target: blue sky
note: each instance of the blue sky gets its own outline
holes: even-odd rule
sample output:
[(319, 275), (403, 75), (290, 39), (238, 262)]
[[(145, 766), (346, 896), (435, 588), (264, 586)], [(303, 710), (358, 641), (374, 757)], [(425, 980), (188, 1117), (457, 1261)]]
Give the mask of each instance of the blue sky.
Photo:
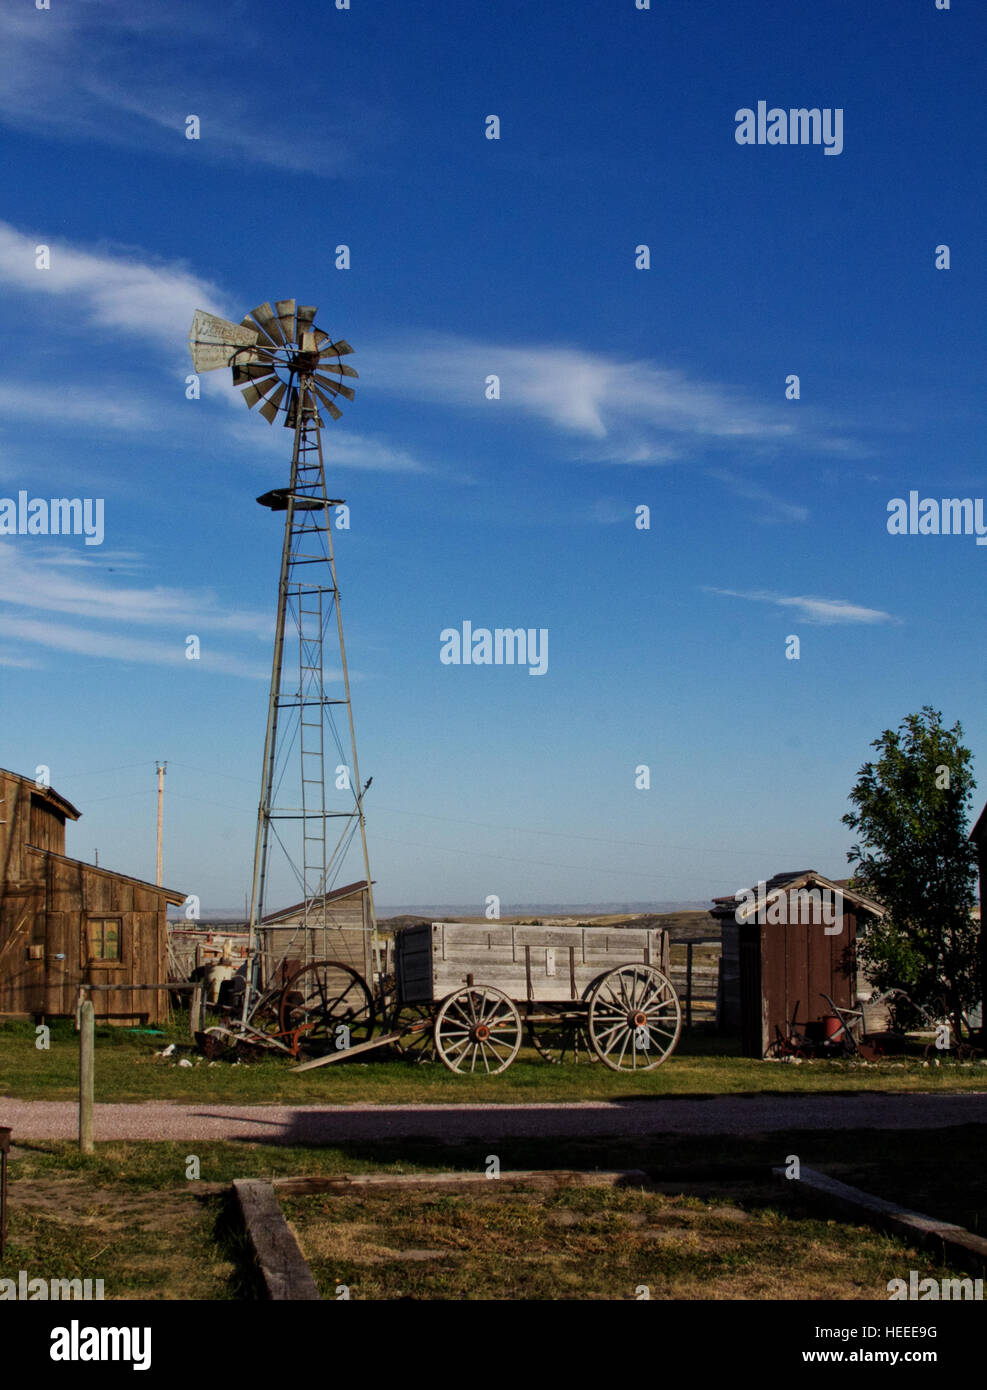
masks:
[[(307, 3), (295, 6), (95, 0), (9, 1), (0, 15), (3, 164), (0, 275), (7, 352), (0, 387), (0, 494), (104, 498), (105, 540), (0, 536), (0, 764), (31, 774), (39, 763), (83, 812), (68, 852), (153, 878), (156, 758), (168, 759), (164, 881), (214, 907), (241, 905), (250, 878), (280, 534), (254, 496), (285, 481), (291, 436), (249, 412), (222, 372), (202, 377), (202, 399), (185, 399), (188, 324), (199, 306), (238, 320), (257, 303), (288, 297), (321, 306), (317, 323), (354, 344), (358, 395), (324, 437), (331, 488), (353, 511), (337, 548), (362, 773), (375, 779), (366, 802), (371, 859), (380, 904), (700, 900), (790, 867), (845, 873), (847, 795), (873, 738), (927, 702), (960, 721), (982, 769), (987, 740), (983, 639), (987, 550), (968, 536), (888, 536), (887, 501), (902, 495), (984, 497), (983, 59), (987, 12), (965, 0), (808, 3), (590, 0)], [(440, 631), (463, 624), (549, 629), (549, 671), (440, 664)], [(844, 148), (737, 145), (735, 112), (758, 104), (844, 110)], [(185, 660), (185, 636), (201, 636), (202, 660)], [(637, 765), (651, 767), (651, 789), (634, 789)], [(487, 115), (500, 116), (501, 139), (484, 138)], [(34, 268), (39, 244), (51, 246), (51, 269)], [(633, 525), (638, 505), (651, 507), (650, 531)], [(500, 376), (500, 400), (485, 399), (487, 375)], [(935, 270), (937, 245), (950, 246), (950, 269)], [(351, 269), (335, 269), (337, 245), (350, 247)], [(784, 399), (790, 373), (800, 376), (800, 400)], [(185, 139), (187, 115), (200, 117), (200, 140)], [(637, 246), (650, 247), (650, 270), (635, 269)], [(787, 636), (800, 637), (800, 660), (785, 659)]]

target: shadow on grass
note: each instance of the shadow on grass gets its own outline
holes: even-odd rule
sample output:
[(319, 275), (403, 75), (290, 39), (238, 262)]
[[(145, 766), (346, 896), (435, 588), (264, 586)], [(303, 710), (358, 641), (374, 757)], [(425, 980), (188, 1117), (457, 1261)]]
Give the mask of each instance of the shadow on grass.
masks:
[[(212, 1236), (219, 1254), (232, 1265), (232, 1271), (227, 1281), (227, 1294), (230, 1299), (240, 1301), (261, 1301), (265, 1297), (262, 1282), (252, 1249), (245, 1230), (240, 1210), (234, 1192), (230, 1189), (219, 1195), (219, 1209), (212, 1230)], [(217, 1200), (203, 1197), (202, 1202)]]

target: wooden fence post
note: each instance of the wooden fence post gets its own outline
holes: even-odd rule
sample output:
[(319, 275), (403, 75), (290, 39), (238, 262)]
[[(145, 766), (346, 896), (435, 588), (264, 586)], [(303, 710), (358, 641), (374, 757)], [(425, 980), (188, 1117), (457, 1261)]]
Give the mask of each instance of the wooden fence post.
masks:
[(201, 982), (197, 982), (192, 989), (189, 1018), (190, 1035), (194, 1040), (197, 1032), (201, 1030), (202, 996), (203, 991)]
[(81, 1004), (80, 1012), (79, 1116), (79, 1144), (82, 1154), (94, 1153), (94, 1004), (88, 999)]
[(692, 1024), (692, 1001), (693, 979), (693, 942), (688, 940), (687, 945), (686, 988), (686, 1016), (685, 1025), (687, 1030), (691, 1030)]

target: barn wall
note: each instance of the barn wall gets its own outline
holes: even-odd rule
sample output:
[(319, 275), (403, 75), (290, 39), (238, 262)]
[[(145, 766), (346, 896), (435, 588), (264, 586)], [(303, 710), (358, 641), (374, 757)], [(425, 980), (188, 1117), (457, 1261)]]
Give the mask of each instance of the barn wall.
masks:
[(0, 857), (0, 881), (5, 885), (17, 885), (37, 872), (35, 866), (26, 859), (25, 846), (31, 843), (31, 799), (30, 786), (21, 779), (0, 772)]
[(31, 793), (30, 798), (30, 808), (28, 834), (28, 843), (35, 847), (48, 850), (61, 855), (65, 855), (66, 827), (66, 816), (56, 807), (39, 795)]
[[(126, 984), (165, 982), (167, 976), (166, 897), (152, 887), (77, 861), (31, 850), (22, 855), (23, 864), (31, 868), (36, 882), (14, 887), (8, 882), (0, 902), (0, 1012), (44, 1014), (51, 1017), (74, 1015), (79, 985), (115, 985), (119, 988), (94, 991), (92, 997), (97, 1018), (125, 1022), (141, 1019), (158, 1023), (167, 1017), (166, 993), (125, 989)], [(104, 962), (90, 960), (87, 925), (94, 918), (110, 918), (119, 921), (120, 959)]]

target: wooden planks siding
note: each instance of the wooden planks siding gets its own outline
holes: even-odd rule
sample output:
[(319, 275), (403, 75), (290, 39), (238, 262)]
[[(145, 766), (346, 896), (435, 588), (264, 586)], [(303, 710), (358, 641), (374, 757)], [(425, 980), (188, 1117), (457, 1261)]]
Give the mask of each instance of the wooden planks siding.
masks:
[(622, 964), (649, 962), (668, 974), (668, 935), (660, 930), (577, 927), (437, 923), (412, 926), (398, 931), (395, 940), (395, 970), (400, 998), (407, 1003), (438, 1001), (469, 983), (498, 988), (514, 1000), (563, 1003), (583, 999), (591, 985), (602, 975)]

